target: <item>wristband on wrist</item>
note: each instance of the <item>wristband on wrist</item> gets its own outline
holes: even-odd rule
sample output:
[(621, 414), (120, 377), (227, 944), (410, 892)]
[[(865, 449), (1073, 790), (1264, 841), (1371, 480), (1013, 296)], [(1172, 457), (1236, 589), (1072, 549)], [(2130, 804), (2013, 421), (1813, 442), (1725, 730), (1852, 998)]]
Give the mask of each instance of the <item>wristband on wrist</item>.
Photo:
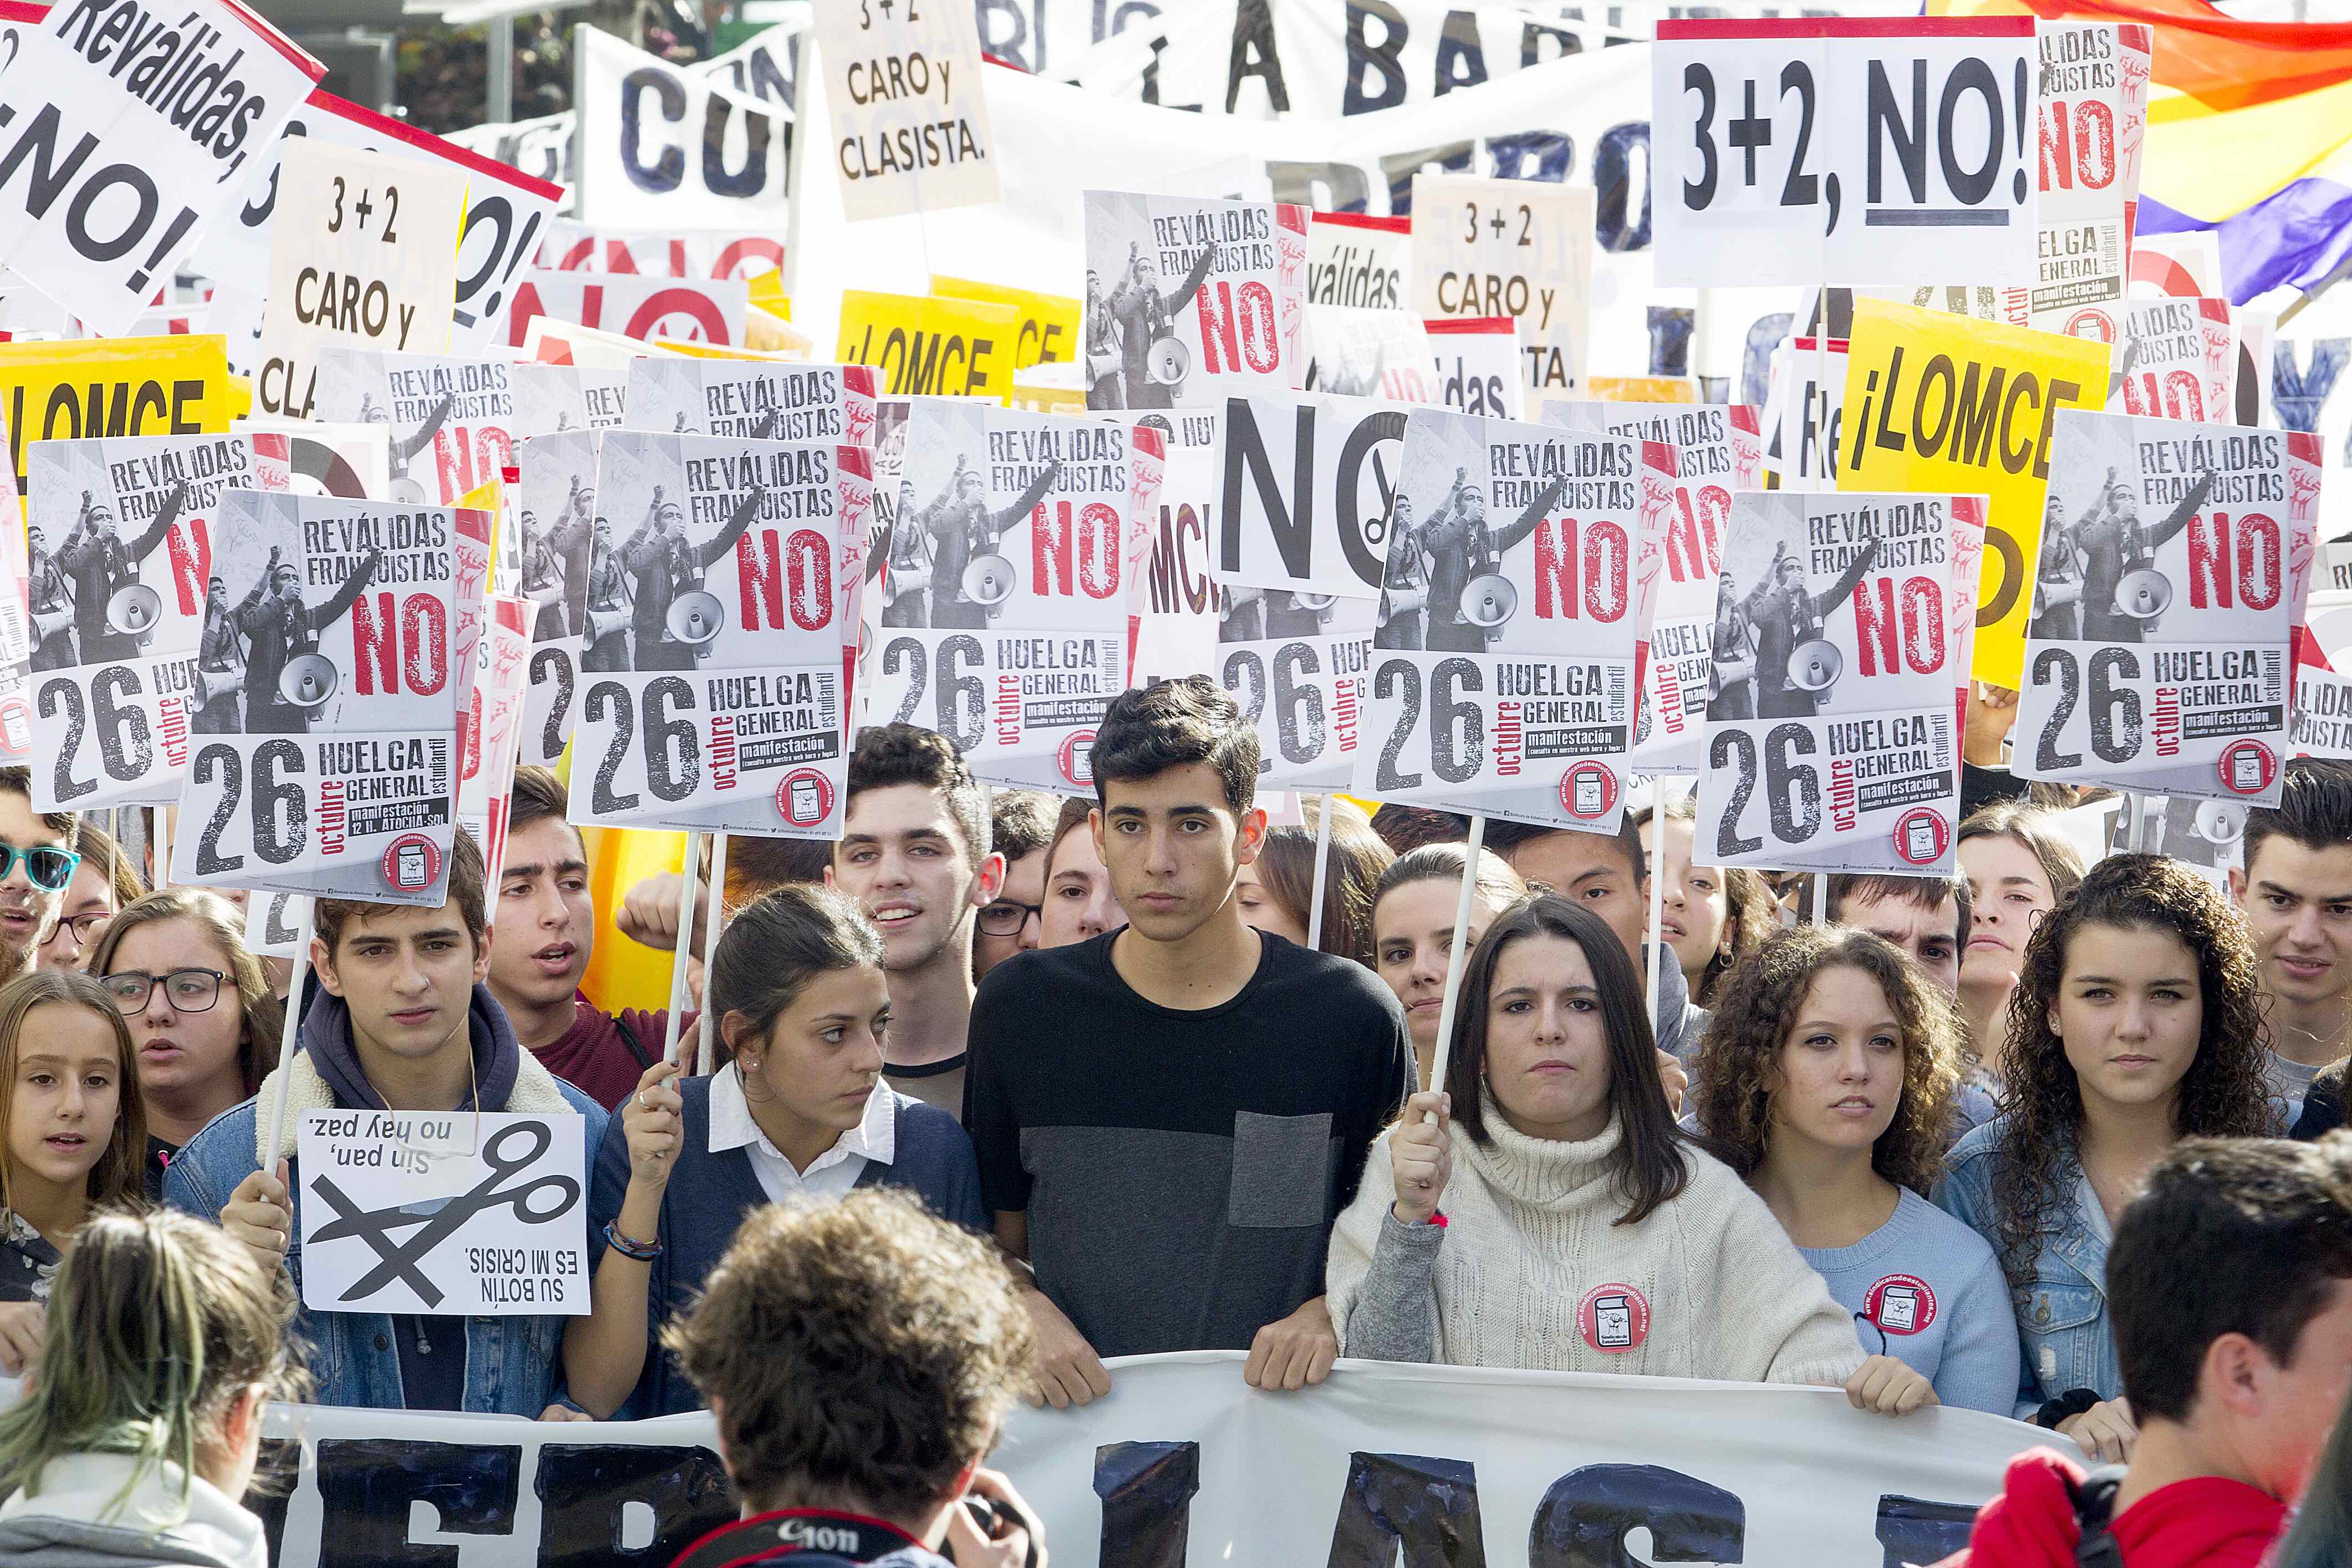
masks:
[(649, 1263), (661, 1256), (665, 1250), (665, 1245), (658, 1240), (649, 1244), (636, 1241), (617, 1231), (617, 1220), (609, 1221), (604, 1230), (608, 1245), (625, 1258), (637, 1261)]
[(2085, 1413), (2100, 1401), (2096, 1393), (2087, 1388), (2075, 1388), (2043, 1403), (2033, 1416), (2033, 1424), (2053, 1431), (2065, 1420)]

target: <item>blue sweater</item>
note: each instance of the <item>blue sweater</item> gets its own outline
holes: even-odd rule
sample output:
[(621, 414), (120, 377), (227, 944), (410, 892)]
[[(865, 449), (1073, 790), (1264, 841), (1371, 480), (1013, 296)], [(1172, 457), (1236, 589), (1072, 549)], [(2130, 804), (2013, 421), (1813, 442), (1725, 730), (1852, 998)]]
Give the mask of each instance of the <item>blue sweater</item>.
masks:
[[(614, 1418), (634, 1419), (698, 1410), (703, 1401), (656, 1338), (660, 1327), (693, 1302), (750, 1211), (769, 1202), (744, 1147), (716, 1153), (709, 1152), (709, 1077), (677, 1081), (684, 1106), (681, 1149), (663, 1197), (658, 1226), (663, 1252), (651, 1265), (647, 1295), (649, 1353), (636, 1386)], [(954, 1116), (878, 1084), (874, 1092), (889, 1096), (896, 1107), (893, 1159), (887, 1165), (869, 1159), (855, 1185), (893, 1185), (919, 1196), (935, 1215), (986, 1234), (992, 1226), (981, 1202), (978, 1169), (971, 1141)], [(596, 1153), (591, 1192), (590, 1235), (592, 1273), (603, 1256), (605, 1226), (620, 1214), (631, 1171), (623, 1118), (613, 1116)]]
[(1864, 1239), (1844, 1248), (1799, 1249), (1841, 1306), (1856, 1316), (1864, 1351), (1894, 1356), (1929, 1379), (1941, 1404), (2010, 1415), (2017, 1395), (2021, 1348), (2011, 1296), (1991, 1247), (1972, 1229), (1906, 1188), (1889, 1222)]

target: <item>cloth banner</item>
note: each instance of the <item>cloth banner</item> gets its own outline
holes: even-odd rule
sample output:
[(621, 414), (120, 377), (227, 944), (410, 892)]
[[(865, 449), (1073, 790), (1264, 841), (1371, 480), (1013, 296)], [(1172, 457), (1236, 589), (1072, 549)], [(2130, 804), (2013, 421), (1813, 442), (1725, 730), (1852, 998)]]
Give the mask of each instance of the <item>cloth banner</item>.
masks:
[[(1321, 1563), (1345, 1568), (1443, 1563), (1523, 1568), (1633, 1561), (1624, 1539), (1643, 1529), (1657, 1560), (1740, 1563), (1746, 1568), (1934, 1563), (1963, 1544), (1976, 1508), (1998, 1490), (2007, 1459), (2053, 1435), (1985, 1413), (1933, 1407), (1895, 1421), (1853, 1411), (1837, 1391), (1686, 1381), (1343, 1362), (1323, 1386), (1273, 1395), (1245, 1386), (1238, 1352), (1114, 1359), (1112, 1394), (1080, 1410), (1014, 1408), (992, 1458), (1040, 1515), (1056, 1568)], [(707, 1413), (635, 1423), (550, 1425), (492, 1417), (331, 1407), (271, 1406), (264, 1446), (268, 1460), (299, 1460), (299, 1483), (285, 1496), (247, 1499), (267, 1523), (270, 1562), (289, 1568), (462, 1552), (467, 1568), (664, 1568), (687, 1544), (737, 1515)], [(0, 1403), (17, 1397), (16, 1385), (0, 1380)]]
[(786, 221), (793, 110), (742, 94), (696, 70), (669, 64), (590, 26), (573, 27), (574, 100), (582, 114), (573, 154), (574, 216), (589, 226), (778, 228)]

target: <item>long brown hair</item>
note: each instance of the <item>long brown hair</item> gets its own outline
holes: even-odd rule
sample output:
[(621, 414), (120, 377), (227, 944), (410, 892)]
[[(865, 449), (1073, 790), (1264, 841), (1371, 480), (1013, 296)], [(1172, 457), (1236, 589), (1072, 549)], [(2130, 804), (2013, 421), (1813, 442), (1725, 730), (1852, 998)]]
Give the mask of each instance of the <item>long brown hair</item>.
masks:
[(216, 895), (195, 889), (174, 888), (143, 896), (119, 911), (110, 921), (85, 966), (88, 973), (101, 978), (112, 973), (117, 952), (127, 934), (140, 927), (183, 920), (196, 925), (224, 957), (243, 1013), (246, 1037), (239, 1046), (238, 1061), (246, 1096), (257, 1093), (268, 1063), (273, 1060), (282, 1035), (285, 1004), (272, 990), (259, 959), (245, 946), (242, 923), (233, 907)]
[[(28, 1015), (43, 1005), (56, 1003), (84, 1007), (108, 1023), (116, 1044), (121, 1078), (117, 1115), (107, 1147), (87, 1178), (87, 1196), (93, 1206), (143, 1206), (147, 1131), (133, 1047), (127, 1028), (110, 996), (98, 981), (81, 971), (36, 970), (0, 987), (0, 1150), (5, 1150), (12, 1129), (18, 1053)], [(6, 1158), (0, 1154), (0, 1207), (15, 1213), (13, 1181)]]
[(1686, 1188), (1690, 1166), (1658, 1076), (1655, 1043), (1641, 979), (1616, 934), (1601, 919), (1554, 893), (1538, 894), (1496, 918), (1486, 931), (1465, 965), (1444, 1086), (1452, 1100), (1453, 1116), (1474, 1142), (1483, 1145), (1492, 1141), (1485, 1123), (1483, 1101), (1491, 985), (1501, 955), (1513, 942), (1546, 935), (1573, 942), (1582, 950), (1592, 971), (1599, 1008), (1609, 1046), (1611, 1115), (1621, 1130), (1616, 1177), (1628, 1208), (1615, 1224), (1636, 1225)]
[(1264, 888), (1303, 930), (1308, 925), (1312, 906), (1317, 814), (1327, 805), (1333, 813), (1325, 878), (1324, 930), (1307, 932), (1311, 943), (1322, 951), (1373, 967), (1372, 912), (1376, 889), (1394, 856), (1357, 806), (1327, 795), (1323, 803), (1307, 805), (1307, 825), (1269, 828), (1254, 862)]
[[(1719, 945), (1689, 989), (1691, 1002), (1710, 1010), (1726, 976), (1748, 959), (1781, 929), (1779, 905), (1769, 884), (1759, 873), (1744, 868), (1713, 868), (1721, 878), (1726, 902), (1726, 932), (1731, 942), (1727, 953)], [(1678, 795), (1669, 800), (1664, 808), (1666, 820), (1696, 825), (1695, 795)], [(1632, 816), (1646, 852), (1649, 846), (1653, 808), (1645, 807)]]
[(2062, 989), (2068, 948), (2085, 925), (2165, 932), (2178, 938), (2197, 961), (2201, 1001), (2200, 1036), (2195, 1057), (2178, 1087), (2175, 1136), (2261, 1137), (2272, 1131), (2264, 1068), (2267, 1047), (2253, 943), (2242, 916), (2210, 883), (2179, 862), (2159, 854), (2113, 855), (2098, 863), (2030, 936), (2010, 1005), (2004, 1084), (1998, 1101), (2005, 1127), (1992, 1192), (1997, 1235), (1992, 1238), (2018, 1299), (2022, 1301), (2041, 1238), (2074, 1194), (2068, 1165), (2077, 1163), (2084, 1106), (2079, 1080), (2049, 1019)]
[(1959, 1075), (1959, 1026), (1952, 1002), (1882, 937), (1850, 928), (1807, 925), (1777, 935), (1733, 975), (1712, 1017), (1692, 1068), (1694, 1108), (1714, 1150), (1744, 1178), (1751, 1178), (1764, 1162), (1770, 1131), (1769, 1098), (1797, 1015), (1818, 975), (1835, 967), (1853, 968), (1876, 983), (1896, 1021), (1904, 1054), (1903, 1086), (1894, 1120), (1872, 1148), (1872, 1166), (1883, 1178), (1926, 1196), (1941, 1172)]

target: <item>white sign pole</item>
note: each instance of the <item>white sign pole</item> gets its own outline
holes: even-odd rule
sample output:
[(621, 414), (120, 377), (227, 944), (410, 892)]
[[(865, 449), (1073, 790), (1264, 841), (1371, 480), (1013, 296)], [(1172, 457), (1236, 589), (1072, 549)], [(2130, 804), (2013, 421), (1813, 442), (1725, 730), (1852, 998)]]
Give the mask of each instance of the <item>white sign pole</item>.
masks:
[(170, 814), (175, 808), (160, 805), (152, 809), (153, 856), (152, 889), (160, 891), (170, 884)]
[[(730, 834), (722, 831), (714, 834), (706, 919), (706, 934), (702, 955), (704, 970), (703, 995), (698, 1024), (698, 1044), (695, 1076), (709, 1076), (715, 1070), (714, 1057), (716, 1014), (709, 1005), (712, 973), (722, 920)], [(681, 949), (691, 926), (681, 925)]]
[(1430, 1083), (1423, 1088), (1441, 1089), (1444, 1082), (1460, 989), (1469, 945), (1465, 939), (1471, 921), (1486, 822), (1484, 814), (1472, 814), (1465, 847), (1465, 864), (1458, 896), (1445, 984)]
[(1662, 935), (1663, 911), (1663, 837), (1664, 816), (1664, 782), (1662, 778), (1654, 785), (1651, 830), (1647, 868), (1649, 886), (1647, 936), (1647, 1016), (1654, 1020), (1658, 1010), (1663, 963), (1666, 961), (1667, 950)]
[[(279, 1056), (269, 1114), (269, 1133), (265, 1146), (270, 1156), (264, 1163), (264, 1170), (274, 1168), (277, 1150), (282, 1147), (291, 1059), (299, 1036), (304, 982), (310, 963), (315, 926), (313, 900), (304, 899), (299, 924), (282, 1026)], [(262, 898), (267, 896), (257, 891), (250, 897)]]
[(1307, 945), (1319, 951), (1323, 938), (1326, 899), (1326, 881), (1330, 847), (1332, 807), (1335, 796), (1327, 794), (1320, 797), (1310, 896), (1310, 909), (1307, 927)]
[(687, 993), (688, 963), (691, 952), (692, 921), (695, 910), (702, 833), (686, 832), (683, 873), (677, 908), (677, 923), (662, 1055), (666, 1061), (677, 1062), (683, 1009)]

